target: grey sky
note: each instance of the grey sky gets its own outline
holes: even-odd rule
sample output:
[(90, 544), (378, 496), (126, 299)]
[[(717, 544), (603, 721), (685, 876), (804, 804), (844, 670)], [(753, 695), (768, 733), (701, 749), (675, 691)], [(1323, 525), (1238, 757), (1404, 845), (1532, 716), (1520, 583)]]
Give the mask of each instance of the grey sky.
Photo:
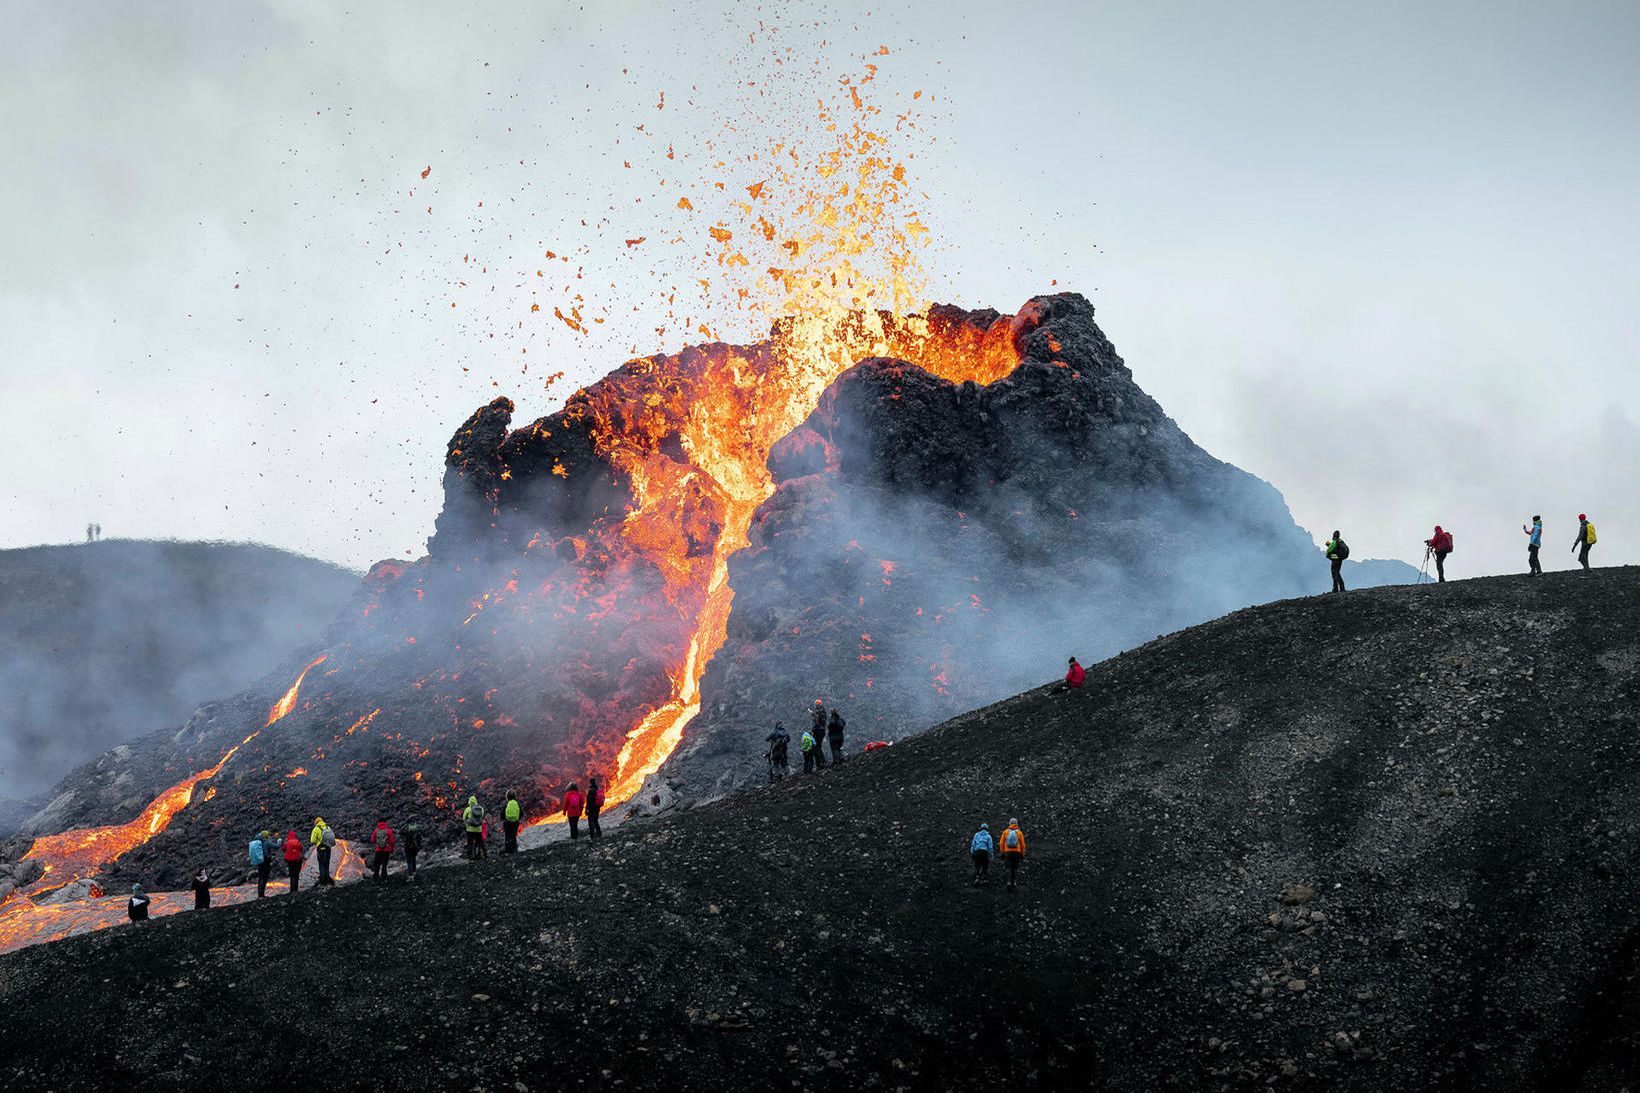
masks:
[(859, 56), (885, 43), (884, 88), (929, 90), (933, 146), (917, 149), (935, 298), (1010, 310), (1051, 283), (1086, 292), (1141, 383), (1211, 452), (1273, 481), (1317, 536), (1341, 525), (1357, 554), (1413, 559), (1435, 521), (1458, 533), (1457, 574), (1519, 568), (1521, 519), (1541, 510), (1550, 524), (1550, 564), (1566, 564), (1577, 511), (1600, 525), (1599, 562), (1640, 561), (1632, 476), (1640, 461), (1635, 195), (1640, 193), (1640, 9), (1631, 3), (1253, 4), (568, 5), (54, 4), (0, 0), (0, 128), (9, 156), (0, 177), (0, 385), (9, 454), (0, 466), (1, 545), (73, 540), (96, 518), (110, 535), (251, 538), (352, 564), (421, 553), (435, 513), (443, 442), (474, 406), (504, 392), (532, 419), (630, 355), (678, 345), (657, 302), (678, 261), (638, 247), (596, 260), (611, 320), (587, 337), (520, 319), (524, 278), (543, 250), (660, 223), (622, 164), (666, 141), (692, 147), (740, 109), (745, 41), (760, 19), (806, 20), (815, 55)]

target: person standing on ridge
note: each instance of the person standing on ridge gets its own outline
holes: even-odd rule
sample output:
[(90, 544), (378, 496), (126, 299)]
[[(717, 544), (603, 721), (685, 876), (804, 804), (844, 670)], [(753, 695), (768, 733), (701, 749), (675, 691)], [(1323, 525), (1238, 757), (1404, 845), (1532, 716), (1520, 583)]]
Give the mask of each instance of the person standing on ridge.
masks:
[(844, 739), (845, 722), (838, 709), (833, 708), (830, 713), (827, 730), (833, 765), (841, 764)]
[(994, 851), (994, 843), (988, 828), (988, 823), (982, 822), (979, 829), (972, 837), (970, 847), (971, 858), (974, 866), (973, 884), (977, 886), (988, 877), (988, 867), (991, 855)]
[(1529, 571), (1530, 575), (1542, 575), (1542, 570), (1539, 559), (1539, 554), (1542, 538), (1542, 519), (1540, 515), (1533, 515), (1531, 527), (1522, 524), (1522, 532), (1528, 536), (1528, 551)]
[(1335, 530), (1330, 541), (1326, 545), (1326, 557), (1330, 561), (1333, 586), (1332, 591), (1337, 594), (1347, 590), (1342, 575), (1342, 563), (1349, 558), (1349, 547), (1342, 539), (1339, 531)]
[(816, 752), (819, 746), (812, 730), (804, 730), (800, 739), (800, 749), (803, 760), (803, 773), (808, 774), (816, 771), (815, 758)]
[(585, 802), (577, 784), (572, 782), (564, 796), (562, 802), (564, 812), (568, 820), (570, 835), (571, 840), (579, 839), (579, 823)]
[(1596, 532), (1594, 527), (1585, 514), (1579, 514), (1580, 525), (1578, 535), (1573, 545), (1574, 552), (1578, 553), (1578, 559), (1582, 569), (1586, 572), (1590, 570), (1589, 557), (1590, 550), (1597, 540)]
[(766, 738), (767, 745), (766, 758), (769, 765), (769, 779), (771, 783), (783, 780), (789, 773), (789, 760), (788, 756), (790, 736), (784, 729), (782, 722), (777, 721), (775, 728)]
[(257, 870), (258, 899), (264, 898), (266, 887), (271, 871), (273, 856), (273, 849), (270, 833), (264, 829), (259, 836), (251, 838), (248, 848), (249, 863)]
[(210, 877), (205, 867), (201, 866), (192, 879), (192, 886), (195, 900), (194, 905), (195, 910), (209, 909), (210, 904)]
[(1451, 533), (1436, 524), (1432, 537), (1426, 541), (1426, 554), (1433, 554), (1436, 564), (1438, 579), (1439, 583), (1445, 583), (1444, 568), (1444, 562), (1446, 558), (1453, 550), (1453, 538)]
[(504, 841), (503, 854), (515, 854), (517, 850), (517, 834), (521, 818), (521, 807), (515, 791), (509, 789), (503, 815)]
[(484, 809), (478, 802), (476, 795), (471, 795), (462, 814), (462, 819), (466, 835), (465, 857), (471, 861), (483, 856), (482, 835), (484, 816)]
[(283, 856), (289, 876), (289, 890), (292, 895), (297, 894), (304, 853), (303, 846), (294, 829), (289, 829), (283, 845)]
[(310, 843), (315, 849), (319, 875), (315, 883), (319, 886), (328, 886), (334, 883), (330, 874), (330, 865), (331, 855), (336, 839), (335, 833), (322, 818), (316, 817), (313, 829), (310, 834)]
[(421, 833), (418, 823), (412, 822), (406, 826), (402, 834), (401, 844), (407, 865), (407, 878), (411, 881), (415, 880), (417, 856), (421, 847)]
[(376, 883), (386, 879), (388, 864), (396, 842), (395, 834), (385, 817), (379, 819), (371, 835), (371, 846), (373, 850), (372, 875)]
[(1016, 818), (1011, 818), (1008, 826), (1001, 838), (1001, 857), (1008, 870), (1008, 883), (1007, 888), (1010, 892), (1015, 890), (1018, 868), (1026, 853), (1026, 843)]
[(132, 894), (128, 902), (128, 918), (134, 922), (148, 920), (150, 900), (144, 891), (140, 883), (132, 883)]
[(604, 789), (600, 786), (596, 776), (589, 776), (589, 784), (586, 793), (586, 813), (589, 838), (595, 840), (601, 838), (601, 830), (599, 818), (605, 799)]
[(827, 713), (821, 699), (816, 699), (811, 714), (811, 731), (817, 746), (815, 750), (815, 768), (824, 769), (827, 765), (824, 755), (824, 748), (826, 739)]

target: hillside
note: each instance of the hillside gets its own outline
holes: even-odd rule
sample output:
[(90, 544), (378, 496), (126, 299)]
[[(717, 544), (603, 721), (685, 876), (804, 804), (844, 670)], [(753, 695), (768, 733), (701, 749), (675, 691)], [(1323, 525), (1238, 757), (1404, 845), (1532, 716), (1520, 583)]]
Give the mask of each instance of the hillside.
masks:
[[(993, 1088), (1628, 1089), (1640, 1075), (1635, 965), (1640, 879), (1636, 870), (1640, 569), (1370, 590), (1258, 606), (1155, 642), (1095, 667), (1084, 694), (1025, 693), (837, 769), (653, 821), (634, 821), (597, 845), (558, 843), (512, 860), (428, 870), (414, 887), (399, 878), (105, 931), (0, 957), (0, 1085), (59, 1088), (216, 1086), (227, 1073), (290, 1088), (322, 1068), (329, 1088)], [(981, 818), (998, 827), (1019, 816), (1032, 850), (1019, 892), (969, 885), (967, 836)]]
[[(253, 544), (109, 540), (86, 544), (0, 550), (0, 693), (8, 697), (0, 706), (0, 798), (35, 798), (77, 765), (143, 734), (183, 722), (202, 702), (245, 688), (298, 647), (317, 641), (358, 583), (358, 576), (328, 563)], [(0, 807), (0, 822), (22, 816)]]

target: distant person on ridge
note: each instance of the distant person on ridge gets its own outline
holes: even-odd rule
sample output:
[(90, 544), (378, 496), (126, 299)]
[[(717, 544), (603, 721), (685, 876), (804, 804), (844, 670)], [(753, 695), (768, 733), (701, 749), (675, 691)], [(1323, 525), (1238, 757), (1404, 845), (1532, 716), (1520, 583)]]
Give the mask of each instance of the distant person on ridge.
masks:
[(994, 843), (987, 824), (982, 822), (979, 829), (972, 837), (970, 847), (971, 858), (974, 866), (973, 884), (977, 885), (987, 878), (990, 858), (994, 850)]
[(195, 910), (208, 909), (210, 905), (210, 877), (205, 867), (201, 866), (192, 879), (192, 886), (195, 899), (194, 906)]
[(289, 890), (292, 895), (297, 893), (299, 886), (299, 880), (304, 854), (303, 846), (294, 829), (289, 829), (283, 845), (283, 856), (289, 876)]
[(503, 815), (504, 843), (502, 854), (515, 854), (517, 850), (517, 834), (521, 818), (521, 806), (517, 798), (516, 792), (509, 789)]
[(371, 846), (373, 850), (372, 875), (374, 880), (378, 882), (385, 880), (389, 861), (396, 842), (395, 834), (385, 817), (379, 819), (371, 836)]
[(463, 856), (472, 861), (483, 856), (482, 836), (484, 817), (484, 810), (474, 795), (469, 797), (468, 803), (462, 814), (462, 819), (466, 835), (466, 844)]
[(579, 839), (579, 823), (585, 802), (577, 784), (572, 782), (562, 800), (563, 809), (568, 820), (570, 835), (571, 840)]
[(1332, 591), (1337, 594), (1347, 590), (1342, 575), (1342, 563), (1349, 558), (1349, 547), (1342, 539), (1339, 531), (1335, 530), (1330, 541), (1326, 545), (1326, 557), (1330, 561), (1333, 586)]
[(1597, 540), (1596, 532), (1594, 527), (1585, 514), (1579, 514), (1580, 525), (1578, 535), (1573, 545), (1574, 550), (1578, 555), (1579, 563), (1584, 571), (1590, 571), (1589, 556), (1590, 550)]
[(1001, 838), (1001, 857), (1008, 870), (1008, 891), (1015, 890), (1018, 868), (1026, 853), (1026, 843), (1017, 819), (1011, 818), (1008, 826)]
[(316, 817), (310, 836), (310, 843), (315, 849), (318, 872), (318, 877), (315, 883), (320, 886), (327, 886), (333, 883), (330, 873), (330, 865), (331, 855), (336, 839), (335, 833), (322, 818)]
[(586, 792), (586, 813), (589, 839), (601, 839), (601, 829), (599, 818), (605, 799), (604, 789), (600, 786), (596, 776), (590, 776), (588, 788)]
[(413, 822), (406, 826), (402, 834), (401, 844), (406, 862), (408, 879), (414, 881), (416, 874), (416, 866), (418, 853), (421, 848), (421, 832), (418, 824)]
[(819, 745), (815, 738), (813, 730), (804, 730), (800, 739), (800, 749), (803, 760), (803, 773), (808, 774), (816, 770), (815, 758)]
[(264, 898), (274, 856), (274, 849), (270, 832), (264, 829), (260, 835), (251, 839), (248, 848), (249, 863), (257, 870), (258, 898)]
[(132, 894), (128, 902), (128, 916), (132, 922), (148, 920), (150, 900), (144, 891), (140, 883), (132, 883)]
[(1522, 532), (1528, 536), (1528, 549), (1529, 571), (1530, 575), (1542, 575), (1542, 570), (1539, 559), (1539, 555), (1542, 539), (1542, 519), (1540, 515), (1533, 515), (1531, 527), (1522, 524)]
[(776, 782), (784, 779), (789, 772), (789, 735), (784, 729), (782, 722), (777, 721), (775, 728), (766, 738), (768, 746), (766, 755), (769, 765), (769, 782)]
[(814, 752), (814, 761), (816, 769), (824, 769), (827, 765), (824, 754), (824, 747), (826, 739), (827, 713), (821, 699), (816, 699), (811, 714), (811, 731), (817, 746)]
[(1433, 554), (1436, 564), (1438, 583), (1445, 583), (1444, 562), (1446, 558), (1453, 550), (1453, 538), (1451, 533), (1436, 524), (1432, 537), (1426, 541), (1426, 548), (1428, 553)]
[(842, 760), (842, 752), (844, 741), (845, 722), (838, 710), (834, 708), (830, 713), (827, 729), (833, 764), (840, 764)]
[(1068, 668), (1063, 684), (1063, 690), (1081, 689), (1085, 681), (1085, 670), (1074, 656), (1068, 658)]

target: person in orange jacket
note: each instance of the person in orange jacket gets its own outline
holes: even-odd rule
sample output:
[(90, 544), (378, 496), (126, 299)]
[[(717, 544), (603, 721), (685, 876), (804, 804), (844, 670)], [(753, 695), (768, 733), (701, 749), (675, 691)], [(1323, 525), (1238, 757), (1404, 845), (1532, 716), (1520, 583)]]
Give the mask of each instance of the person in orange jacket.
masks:
[(1007, 827), (998, 841), (1001, 857), (1008, 870), (1008, 891), (1014, 891), (1019, 866), (1027, 852), (1025, 839), (1016, 818), (1011, 818)]
[(571, 783), (563, 799), (563, 809), (568, 820), (571, 840), (578, 839), (579, 835), (579, 822), (583, 811), (585, 800), (576, 783)]

